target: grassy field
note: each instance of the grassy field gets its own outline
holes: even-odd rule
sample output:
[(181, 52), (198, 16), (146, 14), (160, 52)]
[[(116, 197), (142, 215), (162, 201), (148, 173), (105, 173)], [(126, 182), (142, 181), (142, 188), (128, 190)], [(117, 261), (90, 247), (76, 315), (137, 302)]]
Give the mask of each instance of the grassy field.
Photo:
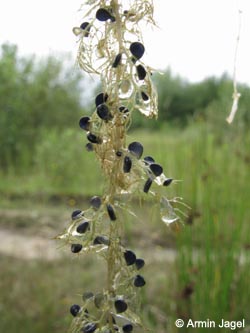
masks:
[[(183, 227), (179, 229), (167, 228), (160, 220), (158, 207), (145, 204), (140, 213), (135, 202), (135, 208), (141, 220), (137, 223), (126, 215), (125, 239), (128, 246), (148, 255), (148, 264), (145, 269), (147, 287), (142, 295), (143, 315), (146, 323), (152, 332), (165, 333), (178, 332), (173, 322), (178, 318), (200, 320), (241, 320), (243, 317), (250, 326), (250, 272), (249, 268), (250, 254), (250, 211), (249, 207), (250, 189), (249, 185), (250, 173), (250, 139), (248, 135), (235, 136), (228, 128), (221, 136), (210, 127), (197, 125), (184, 130), (163, 129), (159, 132), (133, 132), (127, 143), (134, 140), (144, 143), (145, 155), (151, 155), (163, 165), (166, 175), (180, 181), (163, 190), (170, 196), (180, 196), (191, 209), (181, 208), (183, 212)], [(71, 211), (76, 207), (83, 208), (88, 206), (87, 199), (92, 195), (101, 194), (103, 179), (91, 153), (85, 152), (84, 145), (85, 140), (79, 132), (69, 130), (59, 136), (52, 132), (41, 142), (36, 152), (34, 169), (17, 175), (13, 169), (1, 177), (0, 185), (1, 227), (10, 231), (35, 236), (51, 237), (64, 229)], [(78, 300), (82, 291), (98, 289), (96, 276), (104, 273), (102, 263), (91, 260), (89, 256), (75, 260), (66, 256), (52, 261), (38, 260), (27, 260), (14, 257), (0, 256), (1, 271), (0, 332), (19, 333), (49, 333), (66, 332), (71, 319), (67, 308)], [(153, 253), (163, 253), (168, 248), (176, 249), (175, 261), (169, 259), (168, 255), (157, 258), (153, 257)], [(20, 218), (8, 216), (8, 212), (17, 210), (20, 212)], [(209, 329), (199, 328), (197, 332), (205, 332)], [(220, 329), (219, 332), (229, 332), (229, 329)], [(191, 328), (182, 332), (193, 332)], [(29, 219), (29, 212), (35, 212)], [(47, 216), (45, 220), (40, 216)]]

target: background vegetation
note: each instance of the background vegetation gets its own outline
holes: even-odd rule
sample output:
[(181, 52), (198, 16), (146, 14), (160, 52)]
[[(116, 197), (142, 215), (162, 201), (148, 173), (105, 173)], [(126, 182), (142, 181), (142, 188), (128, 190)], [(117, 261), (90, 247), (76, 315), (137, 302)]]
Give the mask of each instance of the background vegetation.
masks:
[[(219, 78), (208, 78), (199, 83), (192, 84), (166, 70), (164, 75), (154, 75), (159, 94), (159, 120), (145, 120), (143, 116), (135, 114), (129, 140), (138, 140), (144, 144), (146, 154), (153, 155), (164, 167), (166, 174), (181, 181), (165, 190), (172, 196), (181, 196), (191, 209), (184, 209), (183, 222), (185, 226), (180, 230), (169, 229), (159, 220), (158, 207), (144, 205), (138, 212), (141, 222), (135, 223), (134, 218), (126, 217), (126, 242), (143, 255), (148, 249), (148, 263), (145, 274), (148, 286), (143, 298), (144, 321), (158, 333), (175, 332), (174, 320), (178, 318), (201, 320), (240, 320), (244, 317), (250, 325), (249, 299), (250, 295), (249, 281), (250, 275), (249, 267), (250, 229), (249, 223), (250, 133), (250, 87), (241, 84), (239, 90), (242, 95), (236, 120), (230, 127), (225, 121), (232, 104), (232, 81), (226, 74)], [(89, 79), (80, 77), (76, 70), (64, 66), (65, 59), (48, 58), (40, 60), (20, 57), (16, 45), (2, 45), (0, 59), (0, 228), (13, 234), (17, 232), (30, 237), (38, 235), (49, 238), (54, 237), (66, 225), (71, 211), (76, 207), (85, 207), (90, 196), (101, 193), (102, 177), (94, 160), (94, 156), (85, 150), (86, 139), (78, 125), (79, 118), (94, 110), (94, 87), (91, 94)], [(1, 256), (1, 271), (0, 331), (27, 333), (32, 332), (40, 333), (65, 332), (71, 319), (68, 313), (69, 306), (86, 287), (96, 290), (94, 274), (102, 274), (103, 266), (94, 267), (90, 257), (79, 261), (65, 257), (46, 262), (44, 258), (29, 260), (15, 256)], [(169, 249), (174, 251), (174, 259), (169, 258)], [(160, 255), (153, 258), (154, 251)], [(45, 220), (38, 216), (46, 216)]]

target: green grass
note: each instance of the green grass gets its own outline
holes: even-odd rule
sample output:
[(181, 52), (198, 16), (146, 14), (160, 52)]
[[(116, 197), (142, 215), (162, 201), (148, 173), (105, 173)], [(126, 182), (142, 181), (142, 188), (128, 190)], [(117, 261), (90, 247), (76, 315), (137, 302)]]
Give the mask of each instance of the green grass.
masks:
[[(235, 136), (232, 130), (224, 131), (222, 137), (210, 127), (196, 125), (184, 130), (165, 129), (160, 132), (132, 132), (127, 143), (137, 139), (144, 144), (145, 155), (151, 155), (163, 165), (166, 175), (181, 181), (163, 190), (171, 196), (181, 196), (191, 209), (182, 209), (187, 216), (183, 218), (184, 227), (175, 234), (160, 221), (157, 206), (150, 207), (147, 203), (142, 209), (136, 206), (141, 223), (128, 216), (125, 231), (127, 244), (133, 248), (138, 248), (142, 255), (147, 247), (151, 251), (159, 247), (164, 249), (170, 246), (177, 248), (177, 259), (174, 265), (162, 262), (151, 262), (144, 271), (149, 285), (145, 289), (143, 312), (146, 323), (159, 333), (176, 332), (174, 321), (178, 317), (186, 319), (191, 317), (195, 320), (239, 320), (243, 318), (250, 320), (249, 300), (250, 296), (249, 280), (250, 276), (249, 263), (250, 231), (249, 218), (250, 178), (249, 135)], [(1, 257), (1, 264), (3, 275), (1, 282), (1, 293), (3, 300), (0, 307), (1, 311), (0, 331), (17, 332), (65, 332), (70, 320), (67, 314), (68, 306), (75, 301), (76, 293), (81, 292), (86, 288), (97, 288), (96, 284), (99, 279), (94, 279), (99, 263), (93, 262), (87, 258), (80, 261), (56, 261), (51, 263), (39, 262), (25, 262), (26, 270), (22, 269), (24, 263), (19, 260)], [(62, 230), (60, 216), (63, 221), (74, 207), (88, 206), (82, 199), (101, 192), (103, 181), (92, 154), (84, 151), (84, 139), (81, 134), (69, 131), (58, 138), (54, 132), (41, 144), (35, 156), (36, 164), (33, 170), (19, 176), (10, 171), (8, 175), (4, 175), (0, 184), (1, 206), (12, 210), (18, 204), (20, 209), (32, 209), (30, 203), (12, 200), (27, 195), (31, 202), (40, 202), (40, 207), (44, 206), (44, 213), (53, 216), (55, 231)], [(63, 211), (53, 200), (62, 197)], [(25, 228), (34, 228), (31, 220), (25, 223)], [(49, 201), (48, 197), (52, 198), (52, 205), (47, 209)], [(12, 220), (13, 226), (17, 225), (19, 221)], [(240, 263), (241, 253), (245, 259)], [(220, 328), (220, 332), (229, 332)], [(206, 330), (199, 328), (199, 333)]]

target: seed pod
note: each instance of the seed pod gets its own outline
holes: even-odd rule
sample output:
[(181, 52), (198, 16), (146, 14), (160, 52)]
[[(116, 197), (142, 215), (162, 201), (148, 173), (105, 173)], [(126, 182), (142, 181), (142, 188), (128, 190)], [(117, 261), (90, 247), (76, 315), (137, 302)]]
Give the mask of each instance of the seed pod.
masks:
[(122, 57), (122, 53), (118, 53), (120, 54), (117, 54), (114, 61), (112, 65), (113, 68), (117, 68), (121, 61)]
[(90, 118), (87, 116), (82, 117), (79, 121), (79, 125), (81, 129), (82, 128), (84, 130), (88, 131), (90, 128)]
[(137, 73), (139, 80), (144, 80), (144, 77), (145, 79), (147, 73), (145, 69), (142, 65), (137, 65), (139, 66), (136, 66)]
[(90, 203), (93, 208), (97, 210), (100, 208), (102, 201), (101, 203), (101, 198), (99, 196), (95, 196), (91, 198)]
[(122, 313), (126, 311), (128, 306), (127, 307), (127, 303), (123, 300), (121, 299), (119, 299), (114, 302), (115, 308), (117, 313)]
[(150, 164), (155, 162), (155, 161), (151, 156), (147, 156), (145, 157), (144, 158), (144, 162), (145, 160), (146, 164)]
[(160, 176), (162, 174), (163, 170), (163, 169), (159, 164), (153, 163), (149, 165), (149, 167), (151, 171), (152, 171), (155, 176)]
[(103, 293), (99, 293), (97, 294), (96, 294), (94, 299), (94, 303), (97, 308), (101, 308), (103, 306), (105, 299)]
[(122, 329), (124, 333), (129, 333), (133, 331), (133, 325), (131, 324), (127, 324), (123, 326)]
[(101, 138), (100, 138), (94, 134), (90, 132), (87, 134), (87, 138), (91, 143), (100, 144), (101, 144), (102, 141)]
[(100, 93), (96, 96), (95, 101), (96, 107), (97, 107), (101, 104), (105, 103), (107, 101), (108, 97), (107, 93), (103, 94), (105, 93)]
[(91, 24), (90, 26), (89, 22), (83, 22), (80, 26), (81, 29), (85, 31), (84, 36), (84, 37), (88, 37), (89, 35), (89, 33), (91, 28)]
[(82, 210), (76, 209), (78, 210), (73, 211), (71, 215), (72, 220), (75, 220), (81, 217), (83, 214)]
[(119, 109), (120, 112), (126, 114), (124, 113), (128, 113), (129, 112), (128, 108), (124, 106), (120, 106)]
[(84, 292), (82, 296), (83, 301), (85, 301), (89, 299), (94, 297), (94, 294), (91, 292)]
[(136, 60), (140, 59), (143, 55), (145, 51), (145, 49), (142, 43), (138, 42), (135, 42), (130, 45), (130, 51), (132, 54), (136, 59)]
[(125, 156), (124, 158), (123, 169), (124, 173), (129, 173), (131, 169), (132, 165), (132, 161), (130, 157), (129, 156)]
[(148, 101), (149, 99), (149, 97), (145, 92), (141, 91), (141, 96), (144, 101)]
[(130, 153), (134, 155), (137, 159), (140, 159), (141, 155), (142, 157), (143, 151), (143, 147), (141, 143), (137, 142), (133, 142), (129, 144), (128, 149)]
[(137, 287), (143, 287), (146, 283), (144, 279), (141, 275), (136, 275), (135, 279), (134, 280), (134, 286)]
[(80, 312), (81, 308), (79, 305), (75, 304), (70, 307), (70, 312), (72, 315), (72, 316), (76, 317), (79, 312)]
[(168, 186), (172, 183), (173, 179), (171, 178), (166, 179), (163, 183), (163, 186)]
[(89, 224), (89, 223), (90, 222), (86, 221), (84, 222), (79, 225), (78, 226), (76, 230), (77, 232), (82, 234), (86, 232), (86, 231), (90, 229)]
[(98, 245), (103, 244), (108, 246), (110, 243), (110, 241), (108, 237), (104, 236), (99, 236), (95, 237), (95, 238), (93, 242), (94, 245)]
[(149, 190), (151, 186), (153, 181), (152, 180), (151, 178), (148, 178), (144, 185), (143, 191), (146, 193), (148, 193)]
[(142, 259), (138, 258), (137, 260), (136, 258), (135, 265), (138, 270), (140, 269), (145, 265), (145, 261)]
[(127, 266), (133, 265), (136, 261), (136, 255), (131, 250), (127, 250), (124, 252), (124, 256)]
[(109, 20), (109, 19), (113, 22), (115, 21), (115, 17), (111, 15), (111, 14), (108, 10), (104, 8), (99, 8), (101, 9), (98, 9), (96, 13), (96, 17), (98, 20), (103, 22)]
[(117, 151), (116, 154), (117, 157), (121, 157), (123, 153), (121, 151)]
[(116, 215), (113, 208), (111, 204), (107, 204), (107, 206), (106, 206), (108, 214), (110, 218), (110, 220), (115, 221), (116, 219)]
[(87, 143), (86, 146), (85, 145), (87, 151), (90, 152), (94, 150), (93, 145), (92, 143)]
[(97, 109), (97, 113), (100, 118), (104, 120), (108, 120), (112, 119), (112, 116), (107, 105), (103, 103), (103, 104), (98, 105)]
[(79, 253), (81, 251), (82, 247), (82, 245), (80, 244), (72, 244), (71, 247), (71, 251), (74, 253)]
[(85, 324), (81, 330), (83, 333), (91, 333), (95, 332), (96, 328), (97, 330), (97, 325), (94, 323), (89, 323)]

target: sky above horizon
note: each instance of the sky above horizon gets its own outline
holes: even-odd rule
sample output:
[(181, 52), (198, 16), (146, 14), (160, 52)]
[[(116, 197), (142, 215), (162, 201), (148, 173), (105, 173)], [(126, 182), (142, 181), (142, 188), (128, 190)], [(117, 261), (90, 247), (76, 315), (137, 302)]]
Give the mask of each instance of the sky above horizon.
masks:
[[(249, 63), (250, 55), (250, 0), (177, 0), (173, 1), (167, 0), (155, 0), (155, 19), (160, 28), (148, 29), (143, 33), (146, 51), (144, 62), (156, 69), (165, 69), (170, 67), (174, 74), (178, 74), (192, 82), (197, 82), (209, 76), (219, 76), (226, 72), (232, 77), (234, 66), (234, 57), (239, 25), (239, 10), (241, 10), (241, 30), (237, 61), (237, 78), (239, 82), (250, 84), (250, 67)], [(21, 55), (31, 54), (42, 56), (50, 54), (55, 56), (64, 52), (71, 53), (74, 59), (77, 51), (76, 37), (72, 34), (72, 28), (81, 24), (81, 15), (78, 11), (82, 2), (78, 0), (73, 1), (59, 0), (45, 0), (38, 2), (31, 0), (10, 0), (0, 2), (0, 43), (8, 42), (17, 44)]]

